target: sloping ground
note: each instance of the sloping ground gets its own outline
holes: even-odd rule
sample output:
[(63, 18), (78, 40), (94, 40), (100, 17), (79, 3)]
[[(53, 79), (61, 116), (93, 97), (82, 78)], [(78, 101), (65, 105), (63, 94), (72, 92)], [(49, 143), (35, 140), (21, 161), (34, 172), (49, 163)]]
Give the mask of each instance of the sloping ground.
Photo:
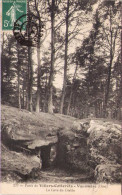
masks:
[[(17, 177), (24, 177), (24, 179), (28, 179), (31, 177), (37, 177), (37, 180), (50, 181), (52, 176), (52, 181), (59, 177), (60, 181), (60, 173), (58, 175), (54, 169), (50, 175), (50, 171), (46, 172), (42, 172), (41, 168), (43, 164), (51, 165), (46, 161), (51, 161), (50, 155), (51, 147), (55, 146), (52, 152), (55, 159), (55, 164), (61, 169), (65, 170), (65, 171), (69, 170), (74, 178), (70, 178), (68, 174), (64, 175), (61, 181), (69, 181), (73, 182), (82, 181), (80, 182), (86, 181), (89, 177), (90, 181), (94, 181), (94, 179), (99, 182), (121, 182), (121, 172), (120, 168), (121, 162), (121, 127), (120, 122), (104, 119), (87, 119), (79, 120), (72, 117), (67, 116), (58, 114), (53, 114), (53, 115), (45, 113), (31, 113), (25, 110), (21, 110), (7, 106), (3, 105), (2, 108), (2, 177), (5, 181), (7, 177), (11, 181), (15, 176), (15, 180), (21, 180)], [(76, 178), (73, 172), (74, 171), (80, 174)], [(68, 179), (65, 178), (69, 177)]]

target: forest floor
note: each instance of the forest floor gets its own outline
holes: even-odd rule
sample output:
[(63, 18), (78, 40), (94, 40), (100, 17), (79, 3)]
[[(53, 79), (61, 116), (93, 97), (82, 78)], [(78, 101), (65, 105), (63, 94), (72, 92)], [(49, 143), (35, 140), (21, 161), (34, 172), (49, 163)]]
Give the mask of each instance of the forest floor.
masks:
[(50, 169), (50, 168), (45, 170), (41, 170), (38, 178), (36, 179), (29, 179), (28, 181), (29, 183), (36, 182), (36, 183), (41, 182), (56, 183), (69, 183), (84, 182), (89, 182), (90, 180), (89, 176), (84, 173), (85, 174), (81, 173), (83, 174), (76, 172), (72, 173), (65, 170), (60, 169), (56, 168)]
[(26, 181), (21, 179), (16, 175), (12, 174), (8, 174), (7, 178), (6, 175), (2, 177), (2, 182), (16, 182), (14, 181), (21, 183), (25, 182), (28, 183), (59, 183), (84, 183), (88, 182), (91, 183), (95, 181), (90, 179), (92, 178), (90, 177), (89, 176), (89, 172), (88, 174), (84, 173), (74, 172), (69, 171), (60, 169), (58, 168), (47, 168), (49, 169), (41, 170), (40, 171), (37, 178), (30, 178), (27, 180)]

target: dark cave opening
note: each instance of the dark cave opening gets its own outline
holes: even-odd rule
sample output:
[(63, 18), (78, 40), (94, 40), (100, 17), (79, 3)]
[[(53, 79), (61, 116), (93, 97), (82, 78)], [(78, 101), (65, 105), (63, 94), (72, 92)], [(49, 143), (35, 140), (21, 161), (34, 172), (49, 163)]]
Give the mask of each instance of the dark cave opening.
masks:
[(54, 164), (55, 166), (56, 160), (57, 150), (56, 149), (56, 145), (51, 145), (53, 146), (49, 145), (47, 146), (42, 146), (41, 148), (41, 152), (40, 156), (42, 161), (42, 169), (44, 169), (52, 167)]
[(51, 147), (49, 146), (45, 146), (41, 147), (41, 155), (42, 165), (42, 169), (48, 168), (50, 165), (50, 153)]

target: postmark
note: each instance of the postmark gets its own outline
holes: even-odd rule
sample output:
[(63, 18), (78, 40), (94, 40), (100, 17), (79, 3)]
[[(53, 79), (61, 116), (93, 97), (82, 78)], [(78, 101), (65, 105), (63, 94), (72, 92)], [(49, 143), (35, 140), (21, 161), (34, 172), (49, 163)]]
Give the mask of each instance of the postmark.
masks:
[[(2, 30), (13, 30), (14, 24), (17, 19), (21, 16), (25, 14), (27, 14), (27, 0), (2, 0)], [(21, 19), (22, 24), (25, 20), (25, 18), (21, 18)]]
[[(41, 40), (42, 43), (42, 39), (40, 38), (44, 37), (44, 33), (45, 27), (44, 29), (44, 24), (39, 17), (34, 15), (34, 14), (30, 13), (32, 14), (26, 14), (21, 16), (15, 21), (13, 31), (14, 35), (16, 39), (21, 45), (28, 46), (37, 46), (39, 40)], [(23, 21), (25, 22), (22, 22)]]

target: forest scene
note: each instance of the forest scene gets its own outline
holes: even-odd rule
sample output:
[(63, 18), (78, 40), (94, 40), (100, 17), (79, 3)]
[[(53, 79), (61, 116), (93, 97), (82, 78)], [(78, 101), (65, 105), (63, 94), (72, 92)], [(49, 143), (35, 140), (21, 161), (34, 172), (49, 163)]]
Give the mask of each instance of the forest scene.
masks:
[[(28, 4), (28, 13), (33, 14), (39, 18), (39, 24), (43, 26), (38, 29), (37, 42), (34, 46), (20, 44), (15, 38), (13, 32), (2, 31), (1, 36), (1, 110), (2, 115), (1, 119), (2, 157), (2, 177), (4, 182), (19, 181), (80, 182), (100, 182), (121, 183), (121, 131), (122, 109), (122, 85), (121, 44), (121, 23), (120, 19), (121, 13), (121, 1), (117, 0), (35, 0), (30, 0)], [(11, 160), (16, 157), (16, 160)]]

